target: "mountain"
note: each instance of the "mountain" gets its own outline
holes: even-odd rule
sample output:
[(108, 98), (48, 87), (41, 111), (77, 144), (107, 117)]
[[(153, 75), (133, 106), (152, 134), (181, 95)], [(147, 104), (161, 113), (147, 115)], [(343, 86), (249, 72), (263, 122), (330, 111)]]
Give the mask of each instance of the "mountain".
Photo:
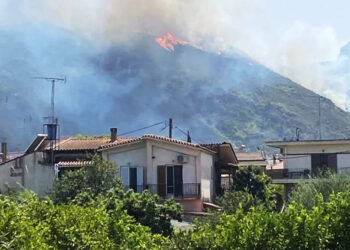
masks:
[[(56, 74), (60, 73), (67, 76), (68, 81), (66, 85), (56, 85), (56, 107), (61, 126), (61, 134), (96, 134), (108, 132), (109, 127), (115, 126), (122, 132), (139, 128), (172, 117), (175, 124), (175, 136), (184, 139), (185, 137), (180, 130), (189, 130), (194, 141), (200, 142), (231, 141), (237, 146), (244, 144), (250, 149), (254, 150), (266, 140), (275, 140), (290, 139), (294, 137), (296, 127), (301, 129), (301, 139), (318, 139), (319, 106), (317, 94), (280, 75), (239, 52), (228, 55), (220, 53), (209, 52), (171, 35), (157, 38), (145, 35), (135, 35), (129, 43), (95, 46), (77, 35), (64, 30), (49, 31), (37, 28), (26, 33), (26, 39), (10, 32), (2, 32), (0, 68), (0, 103), (3, 107), (0, 111), (2, 125), (0, 129), (0, 140), (8, 139), (12, 149), (24, 148), (36, 133), (41, 132), (41, 117), (49, 115), (50, 84), (41, 82), (36, 82), (30, 77)], [(350, 117), (348, 113), (335, 106), (329, 99), (321, 98), (321, 118), (322, 138), (343, 138), (350, 137)], [(139, 132), (166, 133), (162, 126)]]

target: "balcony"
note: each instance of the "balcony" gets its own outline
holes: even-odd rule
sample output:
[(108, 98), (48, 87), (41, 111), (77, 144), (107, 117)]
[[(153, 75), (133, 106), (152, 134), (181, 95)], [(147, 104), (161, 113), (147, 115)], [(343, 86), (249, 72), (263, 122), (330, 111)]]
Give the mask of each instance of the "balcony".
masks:
[(138, 192), (142, 192), (142, 191), (147, 189), (148, 190), (153, 194), (157, 194), (162, 197), (165, 198), (177, 198), (181, 199), (188, 198), (200, 198), (201, 192), (201, 188), (200, 183), (186, 183), (182, 184), (175, 184), (174, 186), (170, 186), (165, 184), (154, 184), (138, 185), (134, 187), (128, 186), (124, 186), (124, 190), (133, 189)]

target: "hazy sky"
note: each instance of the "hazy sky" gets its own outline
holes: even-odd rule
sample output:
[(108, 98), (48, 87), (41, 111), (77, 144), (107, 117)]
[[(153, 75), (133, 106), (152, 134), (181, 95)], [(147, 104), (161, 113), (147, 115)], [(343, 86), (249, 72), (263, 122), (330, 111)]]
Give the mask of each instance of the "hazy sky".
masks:
[(340, 41), (343, 43), (350, 41), (350, 26), (349, 28), (350, 18), (349, 12), (350, 10), (350, 1), (346, 0), (337, 0), (333, 1), (327, 0), (287, 0), (266, 0), (266, 8), (269, 8), (273, 14), (275, 21), (280, 22), (286, 26), (290, 25), (294, 22), (299, 21), (315, 26), (329, 26), (333, 28)]
[(17, 27), (21, 33), (28, 26), (45, 25), (67, 29), (81, 35), (96, 44), (128, 41), (128, 33), (144, 33), (154, 35), (160, 35), (166, 32), (171, 32), (195, 44), (210, 44), (211, 50), (218, 52), (230, 53), (232, 48), (237, 48), (263, 64), (314, 91), (330, 98), (340, 107), (345, 107), (350, 88), (342, 76), (338, 82), (334, 82), (334, 77), (318, 67), (321, 62), (337, 60), (340, 48), (350, 40), (350, 17), (348, 13), (350, 9), (350, 1), (342, 0), (232, 0), (0, 0), (0, 29), (13, 29)]

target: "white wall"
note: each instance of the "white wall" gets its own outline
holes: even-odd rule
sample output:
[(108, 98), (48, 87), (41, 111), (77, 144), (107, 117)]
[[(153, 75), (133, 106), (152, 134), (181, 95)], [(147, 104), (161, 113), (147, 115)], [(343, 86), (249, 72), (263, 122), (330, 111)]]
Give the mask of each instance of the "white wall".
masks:
[(189, 155), (189, 159), (188, 163), (179, 164), (177, 160), (178, 155), (182, 154), (182, 152), (179, 152), (163, 148), (153, 145), (152, 148), (154, 158), (153, 159), (153, 164), (152, 168), (153, 170), (152, 181), (153, 183), (157, 183), (157, 167), (161, 165), (182, 165), (183, 167), (183, 183), (197, 183), (196, 176), (196, 157), (191, 155)]
[(50, 165), (43, 165), (38, 162), (43, 160), (43, 152), (37, 152), (27, 155), (25, 158), (23, 169), (24, 169), (24, 184), (25, 188), (29, 189), (34, 191), (41, 196), (45, 196), (52, 187), (54, 178), (55, 178), (55, 174), (54, 167)]
[(214, 181), (213, 174), (214, 176), (213, 169), (213, 159), (212, 155), (208, 154), (202, 152), (200, 156), (201, 170), (201, 196), (203, 200), (208, 201), (212, 201), (214, 194)]
[[(54, 176), (54, 168), (50, 166), (47, 166), (39, 164), (39, 161), (43, 159), (43, 154), (40, 152), (24, 155), (21, 159), (17, 159), (4, 164), (0, 166), (0, 187), (1, 191), (6, 190), (6, 184), (18, 191), (22, 187), (33, 191), (39, 195), (42, 196), (46, 195), (48, 190), (52, 187)], [(10, 175), (10, 171), (11, 167), (15, 168), (16, 164), (23, 168), (21, 169), (15, 169), (16, 172), (22, 172), (22, 169), (24, 174), (23, 176), (17, 176), (15, 177)]]
[(310, 170), (311, 172), (311, 155), (287, 155), (287, 158), (285, 166), (290, 172), (295, 172), (302, 171), (306, 169)]
[(285, 147), (285, 152), (288, 154), (304, 154), (325, 153), (332, 153), (339, 152), (350, 151), (350, 144), (346, 144), (339, 143), (335, 144), (326, 144), (306, 145), (289, 145)]
[[(201, 183), (201, 187), (202, 197), (206, 200), (211, 200), (213, 195), (213, 190), (214, 186), (213, 179), (213, 155), (205, 153), (193, 148), (180, 145), (171, 144), (166, 142), (152, 140), (148, 140), (145, 142), (139, 143), (135, 143), (135, 145), (127, 145), (112, 149), (103, 151), (102, 154), (105, 159), (115, 162), (120, 166), (145, 167), (143, 172), (144, 184), (157, 184), (157, 172), (158, 166), (167, 165), (183, 165), (183, 184)], [(177, 158), (181, 154), (188, 155), (189, 159), (188, 163), (180, 164), (178, 163)]]
[(7, 192), (7, 187), (8, 185), (11, 189), (18, 190), (19, 190), (22, 184), (22, 177), (19, 176), (15, 177), (11, 177), (10, 174), (10, 168), (15, 166), (15, 161), (13, 161), (4, 164), (0, 166), (0, 187), (1, 193)]
[(108, 154), (108, 160), (112, 162), (114, 162), (118, 164), (118, 166), (136, 166), (134, 167), (140, 166), (145, 167), (147, 163), (146, 160), (146, 149), (144, 144), (142, 147), (136, 148), (132, 148), (129, 150), (125, 151), (115, 152)]

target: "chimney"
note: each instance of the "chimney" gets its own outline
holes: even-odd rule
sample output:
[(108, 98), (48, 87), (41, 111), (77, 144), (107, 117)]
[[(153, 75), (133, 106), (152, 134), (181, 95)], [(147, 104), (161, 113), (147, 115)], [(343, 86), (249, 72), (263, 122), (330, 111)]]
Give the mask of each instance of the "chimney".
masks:
[(112, 128), (110, 129), (111, 133), (111, 137), (110, 135), (111, 142), (112, 142), (116, 141), (117, 137), (117, 128)]
[(1, 149), (2, 155), (2, 162), (6, 162), (7, 160), (7, 144), (6, 142), (2, 142), (1, 145), (2, 151)]

